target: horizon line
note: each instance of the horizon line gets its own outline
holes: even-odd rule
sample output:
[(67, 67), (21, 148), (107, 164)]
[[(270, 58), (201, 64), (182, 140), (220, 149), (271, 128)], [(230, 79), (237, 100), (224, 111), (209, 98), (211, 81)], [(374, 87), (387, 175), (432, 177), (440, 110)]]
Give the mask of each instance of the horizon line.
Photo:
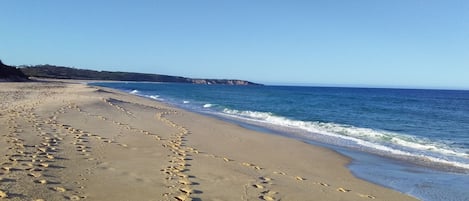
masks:
[(368, 84), (341, 84), (319, 83), (304, 83), (282, 82), (259, 82), (253, 81), (262, 84), (266, 86), (283, 86), (306, 87), (313, 87), (336, 88), (353, 88), (376, 89), (393, 89), (416, 90), (440, 90), (463, 91), (469, 91), (469, 87), (465, 88), (461, 87), (453, 87), (445, 86), (441, 87), (435, 86), (418, 86), (396, 85), (390, 85)]

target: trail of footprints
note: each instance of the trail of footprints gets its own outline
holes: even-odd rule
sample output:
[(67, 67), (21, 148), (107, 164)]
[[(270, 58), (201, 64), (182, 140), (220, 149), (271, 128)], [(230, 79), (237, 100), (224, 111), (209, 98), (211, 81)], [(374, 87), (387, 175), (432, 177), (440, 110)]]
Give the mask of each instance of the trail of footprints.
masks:
[[(269, 177), (263, 176), (259, 176), (254, 183), (245, 186), (251, 187), (257, 189), (259, 193), (258, 198), (262, 200), (270, 201), (279, 200), (280, 193), (275, 191), (271, 190), (274, 184), (274, 179)], [(283, 176), (295, 180), (300, 183), (308, 184), (313, 184), (312, 187), (317, 186), (324, 188), (335, 188), (331, 185), (323, 182), (316, 182), (310, 181), (304, 177), (298, 176), (291, 176), (283, 171), (275, 170), (271, 171), (257, 165), (251, 163), (243, 162), (237, 164), (238, 165), (259, 171), (259, 174), (264, 175), (270, 174), (275, 175), (278, 177)], [(205, 156), (218, 159), (222, 159), (225, 162), (235, 162), (235, 161), (226, 157), (217, 156), (209, 154), (205, 154), (202, 152)], [(335, 191), (343, 193), (349, 193), (353, 191), (349, 189), (341, 187), (336, 187)], [(359, 197), (364, 198), (374, 199), (377, 197), (370, 195), (359, 193), (354, 193)]]
[[(193, 191), (190, 187), (191, 183), (188, 178), (188, 175), (183, 173), (188, 169), (185, 169), (189, 159), (190, 154), (199, 154), (204, 156), (213, 158), (218, 160), (222, 160), (227, 163), (235, 163), (237, 162), (227, 157), (218, 156), (197, 150), (184, 144), (182, 141), (189, 133), (187, 129), (178, 125), (164, 117), (166, 115), (175, 114), (175, 112), (167, 112), (165, 113), (157, 114), (157, 119), (165, 122), (169, 125), (178, 129), (180, 132), (170, 137), (169, 141), (162, 146), (168, 147), (172, 151), (174, 155), (172, 156), (170, 161), (171, 165), (161, 170), (168, 175), (167, 180), (170, 181), (176, 181), (169, 187), (178, 189), (182, 194), (175, 197), (178, 201), (187, 200), (191, 200), (190, 196)], [(254, 183), (247, 184), (248, 187), (256, 189), (259, 194), (255, 196), (261, 200), (271, 201), (280, 200), (280, 192), (273, 191), (272, 189), (275, 184), (273, 178), (263, 176), (259, 176)], [(321, 182), (314, 182), (310, 181), (304, 177), (298, 176), (291, 176), (283, 171), (274, 170), (272, 171), (255, 164), (246, 162), (236, 163), (243, 167), (252, 169), (259, 172), (259, 175), (263, 175), (272, 174), (278, 176), (288, 177), (300, 183), (309, 184), (313, 183), (312, 187), (318, 185), (324, 188), (333, 188), (333, 186), (329, 184)], [(338, 186), (335, 190), (342, 193), (347, 193), (352, 192), (352, 190)], [(357, 196), (364, 198), (376, 199), (371, 195), (356, 193)]]
[[(248, 187), (256, 189), (258, 193), (259, 193), (257, 197), (261, 200), (272, 201), (276, 200), (280, 200), (281, 193), (272, 190), (274, 184), (274, 179), (266, 176), (259, 176), (254, 183), (251, 183), (244, 185)], [(252, 163), (244, 162), (238, 163), (234, 160), (226, 157), (218, 156), (204, 152), (197, 152), (204, 156), (216, 159), (221, 160), (228, 163), (233, 162), (240, 166), (258, 171), (259, 175), (263, 175), (272, 174), (278, 176), (284, 176), (289, 178), (298, 182), (306, 182), (307, 180), (306, 178), (299, 176), (290, 176), (286, 173), (282, 171), (270, 171), (258, 165)], [(329, 184), (321, 182), (313, 182), (313, 184), (322, 186), (323, 187), (332, 187)], [(340, 187), (335, 190), (338, 192), (351, 192), (351, 190)], [(363, 197), (374, 199), (374, 196), (357, 193), (358, 196)]]
[[(1, 164), (0, 183), (2, 187), (6, 186), (13, 192), (8, 192), (0, 190), (0, 198), (18, 198), (22, 200), (28, 198), (38, 201), (43, 200), (47, 197), (56, 197), (53, 199), (61, 199), (78, 200), (87, 198), (82, 193), (76, 190), (60, 186), (63, 184), (58, 177), (51, 175), (57, 175), (52, 173), (56, 172), (65, 167), (60, 166), (60, 160), (64, 159), (57, 156), (60, 150), (60, 147), (65, 135), (58, 130), (59, 124), (52, 118), (45, 120), (34, 113), (34, 109), (40, 102), (27, 106), (23, 104), (8, 111), (9, 117), (7, 121), (9, 132), (6, 136), (9, 147), (10, 152), (5, 155), (10, 162), (5, 162)], [(28, 144), (19, 135), (25, 131), (24, 129), (31, 129), (41, 141), (36, 144)], [(31, 188), (39, 194), (36, 195), (24, 195), (14, 192), (20, 185), (28, 186), (32, 186)], [(27, 122), (33, 128), (20, 128), (19, 122)], [(59, 195), (52, 195), (57, 192)], [(20, 125), (28, 125), (24, 123)], [(33, 198), (36, 196), (40, 198)]]
[[(121, 122), (113, 121), (106, 117), (92, 114), (83, 110), (72, 102), (58, 109), (49, 119), (40, 121), (38, 116), (33, 112), (34, 104), (28, 109), (24, 108), (8, 111), (10, 115), (7, 123), (10, 132), (5, 135), (12, 146), (8, 149), (13, 153), (7, 153), (6, 156), (10, 162), (6, 162), (1, 165), (0, 180), (0, 199), (9, 197), (9, 193), (1, 189), (7, 184), (19, 179), (7, 177), (10, 172), (21, 171), (35, 183), (53, 192), (63, 194), (63, 198), (74, 200), (87, 199), (86, 195), (78, 190), (68, 189), (60, 185), (61, 181), (55, 181), (44, 174), (53, 167), (60, 167), (55, 164), (59, 147), (64, 138), (56, 133), (64, 132), (74, 138), (72, 144), (76, 146), (76, 153), (83, 156), (88, 160), (97, 160), (89, 157), (92, 150), (87, 144), (91, 138), (107, 143), (116, 143), (116, 139), (107, 139), (73, 127), (69, 125), (57, 123), (57, 115), (71, 110), (75, 110), (87, 116), (93, 116), (104, 121), (110, 121), (114, 124), (131, 131), (153, 136), (161, 145), (169, 150), (172, 154), (168, 156), (168, 165), (160, 170), (165, 175), (168, 191), (163, 195), (166, 200), (190, 201), (198, 191), (193, 189), (191, 179), (196, 177), (188, 175), (191, 159), (191, 154), (198, 154), (238, 165), (258, 171), (260, 176), (246, 186), (259, 194), (254, 196), (261, 200), (271, 201), (280, 200), (281, 194), (271, 189), (275, 187), (275, 179), (263, 175), (274, 175), (278, 177), (288, 177), (300, 183), (308, 183), (325, 188), (335, 188), (329, 184), (320, 182), (313, 182), (303, 177), (290, 175), (282, 171), (266, 169), (258, 165), (246, 162), (237, 162), (227, 157), (218, 156), (200, 151), (192, 147), (187, 146), (184, 142), (185, 137), (190, 134), (189, 130), (169, 120), (164, 116), (176, 114), (176, 111), (164, 111), (156, 114), (156, 119), (165, 123), (169, 126), (176, 128), (178, 132), (165, 139), (148, 131), (135, 128)], [(27, 145), (17, 135), (23, 131), (17, 123), (17, 118), (26, 117), (41, 138), (41, 144)], [(108, 104), (132, 118), (136, 118), (131, 112), (107, 99), (101, 99)], [(353, 190), (337, 186), (336, 192), (349, 193)], [(374, 199), (375, 197), (371, 195), (356, 193), (358, 197)], [(34, 201), (43, 201), (44, 198), (35, 198)], [(120, 146), (126, 147), (128, 145), (120, 143)], [(87, 180), (83, 176), (82, 180)], [(85, 188), (80, 185), (80, 189)], [(155, 109), (162, 110), (160, 107)], [(77, 180), (76, 184), (81, 183)]]
[[(280, 193), (275, 191), (271, 190), (274, 183), (274, 179), (269, 177), (263, 176), (259, 176), (253, 184), (248, 184), (247, 186), (257, 189), (259, 193), (258, 198), (262, 200), (270, 201), (279, 200)], [(323, 182), (316, 182), (310, 181), (304, 177), (298, 176), (291, 176), (283, 171), (274, 170), (272, 171), (251, 163), (243, 162), (237, 164), (241, 166), (259, 171), (259, 174), (264, 175), (270, 174), (275, 175), (278, 177), (283, 176), (295, 180), (300, 183), (308, 184), (313, 184), (312, 187), (317, 186), (324, 188), (335, 188), (331, 185)], [(204, 154), (208, 157), (219, 159), (221, 159), (225, 162), (235, 162), (235, 161), (226, 157), (217, 156), (209, 154)], [(336, 187), (335, 191), (343, 193), (349, 193), (353, 191), (349, 189), (341, 187)], [(357, 196), (364, 198), (374, 199), (377, 197), (370, 195), (360, 193), (356, 193)]]
[[(167, 140), (163, 139), (159, 136), (143, 130), (139, 130), (139, 131), (147, 135), (154, 135), (156, 140), (161, 142), (163, 146), (169, 149), (173, 153), (169, 158), (169, 165), (161, 170), (166, 176), (169, 192), (164, 194), (165, 197), (174, 199), (180, 201), (192, 200), (191, 195), (198, 192), (192, 188), (190, 178), (195, 178), (194, 176), (190, 176), (186, 173), (190, 170), (186, 167), (190, 166), (189, 161), (192, 160), (191, 154), (199, 154), (204, 156), (213, 158), (218, 160), (222, 160), (227, 163), (235, 163), (243, 167), (252, 169), (259, 172), (259, 175), (266, 175), (271, 174), (280, 177), (288, 177), (298, 182), (298, 183), (311, 184), (312, 187), (317, 186), (324, 188), (334, 188), (332, 185), (321, 182), (314, 182), (300, 176), (291, 176), (283, 171), (266, 169), (258, 165), (246, 162), (237, 162), (227, 157), (218, 156), (204, 152), (202, 152), (192, 147), (188, 146), (184, 143), (184, 138), (191, 133), (190, 131), (183, 127), (178, 125), (167, 118), (165, 116), (176, 114), (178, 113), (175, 111), (167, 111), (156, 114), (156, 119), (164, 122), (171, 127), (177, 128), (178, 132), (172, 135)], [(273, 178), (263, 176), (259, 176), (254, 183), (247, 184), (248, 187), (257, 189), (258, 195), (256, 197), (261, 200), (271, 201), (280, 200), (281, 194), (282, 193), (271, 190), (275, 184)], [(342, 193), (351, 193), (352, 190), (341, 187), (335, 187), (335, 191)], [(375, 199), (375, 197), (371, 195), (356, 193), (358, 197), (373, 199)], [(123, 126), (130, 130), (138, 130), (117, 122), (112, 122), (118, 125)], [(120, 106), (116, 108), (123, 112), (128, 113), (125, 109)], [(100, 118), (106, 120), (105, 116)]]
[[(186, 146), (184, 142), (184, 138), (191, 133), (186, 128), (179, 126), (163, 116), (173, 114), (176, 112), (174, 111), (169, 111), (159, 108), (154, 108), (152, 109), (163, 110), (165, 111), (156, 114), (156, 119), (163, 122), (169, 126), (177, 129), (177, 132), (165, 139), (158, 135), (142, 129), (138, 129), (124, 123), (115, 121), (100, 115), (94, 115), (82, 110), (78, 110), (86, 115), (95, 117), (104, 121), (109, 121), (114, 124), (130, 131), (147, 135), (153, 136), (155, 140), (159, 142), (161, 146), (169, 150), (172, 154), (168, 156), (168, 164), (161, 169), (162, 175), (164, 173), (168, 191), (162, 195), (167, 200), (188, 201), (192, 200), (192, 195), (200, 192), (193, 189), (192, 186), (193, 182), (190, 181), (190, 178), (194, 178), (194, 176), (187, 175), (189, 164), (191, 154), (195, 154), (199, 153), (196, 149)], [(111, 102), (118, 102), (118, 100), (109, 101), (108, 99), (101, 99), (106, 103), (113, 107), (119, 111), (126, 113), (129, 117), (134, 118), (133, 114), (124, 108)], [(126, 144), (119, 143), (120, 146), (128, 147)]]
[[(141, 133), (147, 135), (153, 136), (155, 140), (160, 142), (161, 146), (166, 148), (173, 154), (168, 157), (168, 165), (161, 170), (162, 173), (166, 175), (166, 181), (168, 189), (168, 192), (162, 195), (168, 200), (188, 201), (192, 200), (192, 194), (198, 193), (198, 191), (192, 188), (192, 183), (189, 179), (194, 177), (187, 174), (191, 153), (200, 153), (195, 149), (187, 146), (183, 143), (184, 139), (189, 133), (187, 129), (179, 126), (164, 117), (164, 115), (175, 113), (175, 111), (168, 111), (160, 113), (157, 113), (156, 118), (171, 127), (177, 128), (178, 132), (172, 135), (168, 139), (164, 139), (160, 136), (145, 130), (135, 128), (123, 123), (115, 121), (101, 115), (95, 115), (83, 110), (73, 103), (71, 103), (67, 106), (60, 109), (58, 113), (64, 113), (66, 109), (73, 109), (85, 115), (98, 118), (103, 121), (107, 121), (115, 125), (133, 132)], [(97, 139), (107, 143), (115, 143), (126, 148), (128, 144), (117, 143), (117, 139), (106, 139), (97, 135), (93, 135), (81, 130), (73, 128), (67, 125), (58, 124), (60, 128), (68, 130), (73, 134), (75, 134), (77, 150), (84, 152), (85, 156), (87, 151), (81, 143), (84, 137), (94, 137)], [(106, 99), (103, 99), (103, 101), (118, 110), (134, 118), (131, 112), (122, 107), (112, 103)]]
[[(56, 163), (64, 159), (56, 156), (60, 151), (59, 147), (64, 139), (64, 137), (73, 136), (72, 144), (76, 147), (77, 154), (87, 157), (92, 148), (86, 145), (90, 137), (93, 137), (104, 142), (110, 143), (112, 141), (82, 130), (74, 128), (71, 126), (58, 123), (56, 119), (58, 114), (63, 114), (72, 109), (82, 112), (82, 110), (75, 104), (71, 102), (58, 109), (50, 118), (44, 119), (35, 114), (34, 110), (42, 101), (38, 101), (29, 105), (21, 104), (14, 106), (6, 105), (2, 104), (2, 113), (8, 114), (8, 119), (7, 123), (9, 132), (2, 135), (10, 147), (5, 155), (7, 162), (3, 162), (0, 167), (0, 199), (7, 198), (14, 198), (23, 200), (31, 196), (33, 200), (40, 201), (48, 198), (55, 197), (50, 193), (60, 193), (59, 198), (54, 198), (60, 200), (66, 199), (75, 200), (86, 199), (86, 196), (78, 190), (61, 186), (60, 178), (54, 177), (52, 173), (66, 167), (61, 167)], [(40, 143), (32, 145), (28, 144), (18, 135), (25, 131), (18, 125), (26, 125), (28, 124), (32, 125), (33, 132), (40, 138)], [(34, 183), (33, 188), (44, 198), (34, 198), (35, 195), (24, 195), (14, 192), (18, 185), (32, 186), (26, 183)], [(108, 102), (112, 106), (130, 115), (133, 114), (118, 106)], [(81, 180), (87, 180), (83, 175)], [(77, 180), (74, 184), (81, 184)], [(94, 158), (86, 158), (91, 161)], [(80, 185), (79, 189), (85, 188)], [(38, 100), (43, 100), (39, 96)]]
[[(35, 186), (41, 193), (45, 189), (53, 192), (60, 193), (65, 199), (74, 200), (86, 199), (86, 195), (78, 190), (61, 186), (62, 182), (56, 176), (49, 176), (57, 174), (48, 174), (63, 168), (67, 168), (55, 164), (64, 159), (56, 156), (60, 151), (59, 147), (64, 138), (72, 135), (75, 140), (71, 143), (76, 146), (76, 150), (80, 155), (89, 156), (90, 148), (86, 144), (92, 136), (105, 142), (110, 142), (103, 138), (72, 127), (68, 125), (61, 124), (56, 121), (57, 115), (65, 113), (69, 110), (74, 109), (81, 112), (79, 107), (75, 103), (70, 103), (60, 108), (47, 119), (42, 118), (34, 113), (34, 108), (42, 102), (40, 101), (29, 105), (19, 105), (5, 112), (9, 114), (8, 125), (10, 132), (4, 135), (7, 139), (8, 144), (13, 146), (8, 149), (16, 153), (7, 153), (6, 156), (10, 162), (5, 162), (1, 164), (0, 183), (2, 188), (5, 184), (23, 181), (25, 177), (31, 178), (29, 182), (42, 186), (42, 190)], [(20, 128), (17, 121), (26, 121), (27, 124), (21, 123), (21, 125), (31, 124), (37, 136), (41, 138), (40, 144), (28, 145), (18, 135), (25, 130)], [(6, 192), (0, 188), (0, 198), (22, 198), (30, 197), (33, 195), (24, 195)], [(14, 185), (8, 185), (8, 189), (15, 190)], [(82, 174), (80, 180), (86, 180)], [(51, 197), (46, 192), (44, 197)], [(39, 201), (44, 199), (40, 198), (36, 199), (32, 199)], [(74, 184), (81, 184), (77, 180)], [(79, 189), (85, 188), (80, 185)], [(93, 158), (86, 158), (89, 160)], [(45, 93), (46, 95), (51, 93)], [(39, 100), (43, 98), (37, 98)]]
[(188, 201), (192, 200), (192, 194), (197, 192), (191, 188), (192, 183), (189, 178), (194, 176), (190, 176), (186, 173), (190, 170), (186, 168), (191, 165), (188, 163), (191, 159), (190, 157), (192, 153), (199, 153), (194, 149), (189, 147), (183, 142), (185, 137), (190, 133), (186, 128), (179, 126), (173, 122), (163, 116), (170, 114), (172, 112), (165, 112), (163, 113), (158, 113), (156, 116), (157, 119), (164, 122), (168, 125), (172, 127), (177, 128), (178, 132), (170, 136), (169, 139), (164, 142), (162, 146), (170, 150), (172, 154), (169, 156), (169, 165), (161, 170), (166, 176), (166, 182), (168, 186), (168, 192), (162, 195), (170, 199), (171, 197), (179, 201)]
[[(100, 120), (109, 122), (117, 126), (128, 130), (129, 131), (143, 134), (153, 136), (155, 140), (160, 142), (160, 145), (168, 149), (173, 154), (168, 157), (168, 165), (161, 170), (162, 173), (166, 175), (165, 178), (168, 189), (168, 192), (163, 194), (163, 197), (168, 200), (188, 201), (192, 200), (192, 194), (199, 192), (191, 187), (192, 183), (190, 180), (191, 176), (185, 173), (188, 171), (187, 167), (191, 165), (188, 164), (190, 153), (198, 153), (198, 151), (190, 147), (185, 146), (184, 142), (184, 137), (188, 135), (189, 131), (186, 129), (177, 125), (162, 116), (173, 113), (175, 111), (168, 111), (156, 114), (156, 118), (171, 127), (177, 128), (178, 132), (172, 135), (168, 139), (164, 139), (160, 136), (145, 130), (132, 127), (129, 125), (121, 122), (115, 121), (101, 115), (95, 115), (81, 109), (77, 106), (72, 104), (71, 107), (84, 115), (97, 118)], [(135, 118), (131, 112), (120, 106), (111, 102), (107, 99), (102, 99), (102, 101), (108, 104), (117, 110), (124, 113), (131, 118)], [(115, 143), (123, 147), (127, 147), (128, 144), (118, 143), (116, 138), (110, 140), (95, 136), (97, 139), (101, 139), (105, 142), (110, 143)], [(84, 135), (76, 135), (81, 137)], [(160, 108), (155, 108), (160, 110)]]

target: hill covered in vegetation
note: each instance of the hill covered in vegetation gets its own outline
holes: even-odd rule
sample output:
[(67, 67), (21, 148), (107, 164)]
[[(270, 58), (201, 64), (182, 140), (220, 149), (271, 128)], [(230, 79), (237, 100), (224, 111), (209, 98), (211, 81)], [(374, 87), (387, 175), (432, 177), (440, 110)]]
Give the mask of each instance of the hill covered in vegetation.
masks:
[(38, 65), (34, 66), (24, 66), (20, 68), (24, 74), (30, 77), (61, 79), (70, 79), (93, 80), (102, 80), (125, 81), (137, 81), (160, 82), (188, 83), (199, 84), (213, 84), (236, 85), (259, 85), (252, 82), (242, 80), (220, 79), (195, 79), (183, 77), (155, 74), (124, 72), (98, 71), (73, 68), (60, 66), (48, 65)]
[(27, 81), (28, 79), (28, 77), (20, 70), (15, 67), (10, 66), (6, 65), (0, 60), (0, 81)]

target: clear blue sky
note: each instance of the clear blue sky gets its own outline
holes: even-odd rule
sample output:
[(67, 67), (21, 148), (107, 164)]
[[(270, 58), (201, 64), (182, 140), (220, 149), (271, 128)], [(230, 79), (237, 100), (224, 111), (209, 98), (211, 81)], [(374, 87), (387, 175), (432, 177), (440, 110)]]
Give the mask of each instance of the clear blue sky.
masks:
[(371, 86), (403, 86), (469, 89), (469, 0), (345, 0), (301, 1), (253, 0), (199, 0), (195, 1), (169, 0), (162, 1), (152, 0), (111, 0), (107, 1), (85, 0), (75, 1), (53, 0), (1, 0), (0, 25), (0, 59), (11, 65), (55, 64), (89, 69), (154, 73), (206, 78), (236, 78), (265, 83)]

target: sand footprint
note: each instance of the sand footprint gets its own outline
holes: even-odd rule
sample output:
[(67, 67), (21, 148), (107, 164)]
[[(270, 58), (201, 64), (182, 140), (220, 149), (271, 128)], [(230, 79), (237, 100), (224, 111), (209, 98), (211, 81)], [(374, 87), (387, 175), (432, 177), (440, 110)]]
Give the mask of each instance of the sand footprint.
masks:
[(358, 193), (357, 195), (360, 197), (364, 198), (375, 199), (376, 197), (371, 195), (367, 195)]
[(281, 175), (286, 175), (286, 173), (281, 171), (275, 171), (272, 173), (276, 174)]
[(74, 200), (74, 201), (82, 199), (78, 196), (76, 195), (70, 195), (72, 196), (68, 196), (64, 197), (67, 198), (69, 200)]
[(67, 190), (65, 188), (61, 187), (53, 187), (52, 190), (59, 192), (66, 192)]
[(272, 179), (268, 177), (259, 177), (259, 179), (263, 182), (261, 183), (267, 184), (271, 184)]
[(39, 180), (37, 180), (34, 182), (41, 184), (46, 184), (49, 182), (47, 180), (43, 179)]
[(193, 190), (192, 189), (187, 187), (182, 187), (184, 188), (180, 188), (179, 191), (182, 191), (180, 192), (187, 194), (185, 195), (189, 195), (193, 193)]
[(260, 183), (261, 184), (254, 184), (251, 186), (257, 189), (264, 189), (264, 191), (260, 192), (259, 199), (269, 201), (277, 200), (274, 196), (279, 193), (271, 190), (269, 190), (270, 185), (272, 185), (272, 179), (268, 177), (263, 177), (263, 176), (258, 178)]
[(299, 181), (303, 181), (307, 179), (304, 178), (299, 176), (296, 176), (295, 179)]
[(274, 201), (275, 199), (273, 196), (269, 195), (263, 195), (259, 196), (260, 199), (268, 201)]
[(316, 183), (322, 186), (329, 187), (330, 185), (326, 183), (318, 182), (320, 183)]
[(8, 198), (8, 194), (5, 192), (1, 190), (0, 191), (0, 199), (7, 198)]
[(40, 163), (39, 166), (46, 168), (50, 167), (49, 166), (49, 164), (47, 163)]
[(258, 189), (264, 189), (264, 186), (263, 186), (259, 184), (256, 184), (252, 185), (252, 186)]
[(257, 170), (261, 170), (265, 168), (261, 168), (261, 167), (254, 164), (248, 163), (247, 162), (244, 162), (240, 164), (247, 167), (250, 167)]
[(267, 191), (262, 192), (262, 194), (269, 195), (273, 196), (274, 195), (279, 193), (274, 191), (269, 190), (265, 190)]
[(176, 200), (181, 201), (191, 201), (192, 199), (188, 196), (184, 194), (182, 195), (181, 195), (174, 197)]
[(7, 172), (8, 172), (13, 169), (11, 168), (13, 167), (5, 166), (1, 168), (3, 169), (3, 170)]
[(190, 185), (193, 183), (189, 181), (187, 177), (182, 177), (182, 179), (178, 180), (178, 183), (182, 185)]
[(346, 189), (341, 187), (341, 188), (336, 189), (337, 191), (342, 192), (349, 192), (352, 190)]
[(30, 172), (32, 173), (28, 173), (28, 176), (35, 177), (33, 178), (37, 178), (43, 175), (40, 173), (34, 172)]

